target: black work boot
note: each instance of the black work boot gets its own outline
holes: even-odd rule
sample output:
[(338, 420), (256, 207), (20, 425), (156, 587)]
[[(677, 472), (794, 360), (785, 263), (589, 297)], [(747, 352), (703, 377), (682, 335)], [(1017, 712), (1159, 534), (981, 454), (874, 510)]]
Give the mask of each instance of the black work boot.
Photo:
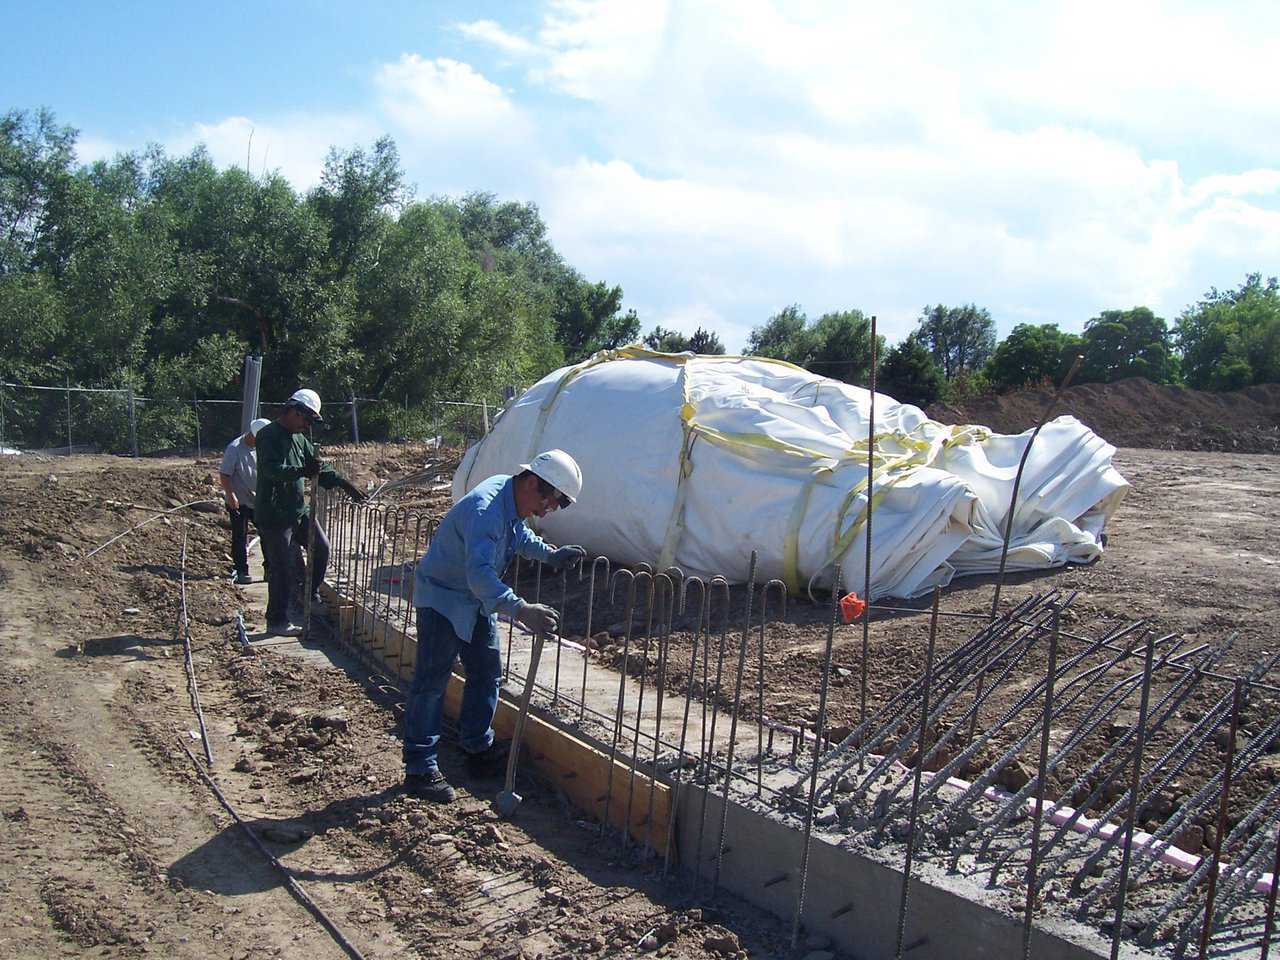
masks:
[(466, 755), (467, 771), (472, 778), (482, 780), (499, 779), (505, 776), (510, 749), (510, 745), (507, 741), (496, 742), (487, 749), (479, 753), (470, 753)]
[(404, 781), (405, 792), (412, 796), (436, 802), (445, 803), (451, 802), (457, 796), (454, 789), (438, 769), (425, 774), (406, 774)]

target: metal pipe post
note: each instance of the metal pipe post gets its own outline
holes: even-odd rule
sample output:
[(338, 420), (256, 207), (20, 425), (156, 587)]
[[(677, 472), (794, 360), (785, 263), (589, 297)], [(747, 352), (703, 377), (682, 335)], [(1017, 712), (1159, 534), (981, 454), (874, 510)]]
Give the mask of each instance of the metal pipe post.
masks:
[(68, 374), (66, 381), (66, 409), (67, 431), (67, 451), (69, 458), (72, 454), (72, 434), (71, 411), (71, 398), (70, 379)]
[(136, 459), (139, 455), (137, 438), (136, 413), (136, 402), (132, 385), (127, 390), (128, 425), (130, 446), (132, 457)]

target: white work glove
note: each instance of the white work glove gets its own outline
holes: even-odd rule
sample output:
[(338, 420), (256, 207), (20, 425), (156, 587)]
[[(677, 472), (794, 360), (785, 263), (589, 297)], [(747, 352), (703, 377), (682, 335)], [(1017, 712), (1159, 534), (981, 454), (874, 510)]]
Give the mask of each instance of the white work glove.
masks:
[(531, 604), (521, 601), (521, 605), (514, 615), (514, 619), (527, 629), (534, 633), (553, 633), (558, 627), (558, 613), (554, 608), (543, 604)]

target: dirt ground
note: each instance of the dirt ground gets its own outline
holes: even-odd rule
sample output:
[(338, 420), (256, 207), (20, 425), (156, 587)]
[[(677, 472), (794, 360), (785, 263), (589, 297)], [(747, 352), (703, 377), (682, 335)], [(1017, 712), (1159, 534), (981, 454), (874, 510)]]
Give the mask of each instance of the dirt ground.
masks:
[[(722, 896), (712, 904), (693, 900), (609, 843), (546, 790), (533, 790), (516, 825), (496, 822), (487, 805), (496, 783), (469, 784), (452, 754), (444, 762), (463, 788), (458, 802), (445, 809), (408, 800), (400, 792), (398, 719), (393, 699), (359, 676), (271, 653), (242, 654), (232, 618), (251, 598), (225, 581), (227, 538), (218, 510), (157, 521), (85, 562), (89, 549), (150, 514), (131, 505), (162, 508), (215, 494), (215, 461), (84, 458), (0, 462), (0, 763), (0, 956), (341, 956), (341, 952), (231, 824), (179, 745), (200, 753), (175, 627), (181, 535), (188, 532), (187, 584), (196, 669), (221, 789), (366, 956), (634, 956), (651, 930), (662, 954), (787, 956), (787, 929)], [(1280, 563), (1268, 531), (1280, 491), (1280, 459), (1239, 453), (1122, 449), (1116, 464), (1135, 487), (1110, 528), (1107, 555), (1094, 566), (1011, 577), (1004, 594), (1011, 603), (1054, 586), (1078, 591), (1071, 628), (1089, 635), (1138, 618), (1200, 644), (1238, 631), (1229, 672), (1276, 646), (1274, 622)], [(826, 610), (796, 602), (768, 632), (768, 714), (789, 721), (813, 717)], [(925, 617), (901, 615), (872, 621), (868, 693), (874, 706), (923, 667)], [(443, 479), (414, 489), (408, 498), (426, 512), (445, 509), (452, 463), (426, 449), (370, 446), (329, 452), (347, 460), (358, 482), (378, 482), (434, 464)], [(861, 627), (838, 628), (831, 722), (846, 725), (857, 717)], [(945, 592), (944, 608), (980, 612), (990, 606), (991, 578), (967, 578)], [(945, 625), (940, 651), (972, 632), (959, 622)]]
[(548, 792), (529, 789), (517, 823), (498, 822), (488, 804), (501, 783), (468, 781), (459, 758), (446, 750), (443, 767), (462, 790), (450, 807), (430, 805), (402, 795), (396, 699), (361, 675), (266, 651), (244, 654), (232, 618), (251, 598), (226, 581), (228, 535), (219, 512), (182, 514), (152, 523), (86, 562), (88, 550), (150, 514), (132, 505), (161, 508), (214, 495), (215, 462), (87, 457), (55, 460), (15, 459), (0, 464), (0, 835), (0, 956), (337, 957), (343, 953), (239, 832), (196, 773), (184, 746), (200, 756), (180, 642), (175, 642), (182, 532), (189, 534), (186, 576), (195, 668), (215, 759), (214, 778), (229, 800), (365, 957), (484, 957), (633, 956), (642, 951), (684, 957), (783, 955), (790, 932), (721, 895), (713, 904), (691, 900), (685, 888), (663, 882), (654, 863), (638, 863)]

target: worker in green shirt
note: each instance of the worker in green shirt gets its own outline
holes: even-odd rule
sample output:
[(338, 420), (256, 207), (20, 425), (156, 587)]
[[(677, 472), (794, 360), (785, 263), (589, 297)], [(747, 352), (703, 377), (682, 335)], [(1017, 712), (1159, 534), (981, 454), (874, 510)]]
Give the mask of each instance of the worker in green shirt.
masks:
[[(282, 414), (273, 422), (261, 428), (257, 435), (257, 482), (255, 517), (267, 566), (268, 600), (266, 615), (268, 634), (299, 634), (304, 603), (314, 602), (324, 577), (329, 555), (329, 543), (323, 528), (310, 517), (306, 503), (304, 478), (316, 478), (325, 489), (341, 488), (357, 502), (365, 500), (365, 494), (321, 460), (314, 444), (304, 433), (313, 423), (322, 423), (320, 398), (314, 390), (304, 388), (292, 394)], [(313, 573), (311, 597), (303, 597), (305, 574), (303, 550), (311, 539)]]

